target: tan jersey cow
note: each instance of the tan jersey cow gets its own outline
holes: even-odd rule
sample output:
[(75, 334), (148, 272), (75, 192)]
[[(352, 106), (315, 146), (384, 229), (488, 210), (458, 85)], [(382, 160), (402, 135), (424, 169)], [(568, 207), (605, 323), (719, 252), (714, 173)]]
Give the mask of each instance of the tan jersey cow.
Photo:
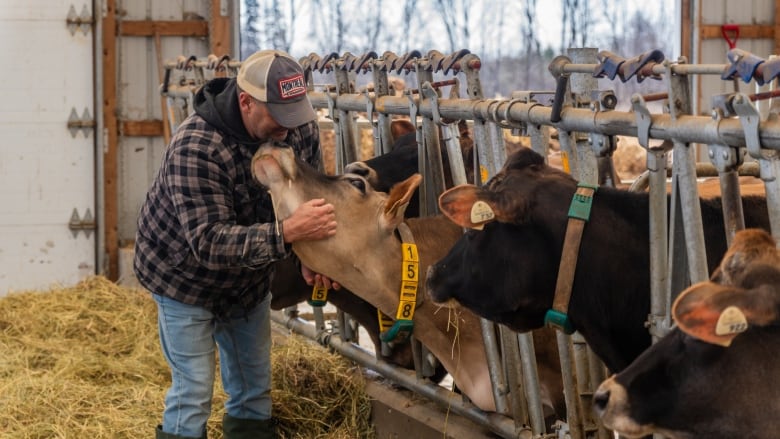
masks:
[[(303, 263), (315, 271), (332, 278), (388, 315), (395, 316), (399, 298), (402, 265), (401, 242), (395, 232), (397, 225), (404, 220), (403, 212), (413, 191), (419, 184), (421, 177), (417, 174), (395, 187), (389, 195), (372, 190), (362, 177), (348, 174), (343, 176), (327, 176), (298, 163), (290, 149), (262, 145), (255, 156), (252, 167), (255, 178), (269, 189), (272, 195), (278, 220), (286, 218), (302, 203), (310, 199), (323, 198), (334, 205), (338, 227), (336, 236), (325, 240), (313, 241), (299, 241), (293, 244), (293, 249)], [(470, 312), (451, 313), (428, 302), (423, 302), (414, 313), (414, 334), (444, 365), (461, 391), (480, 409), (491, 411), (495, 410), (485, 352), (478, 319)], [(462, 234), (460, 227), (448, 225), (447, 219), (439, 218), (438, 225), (425, 232), (426, 239), (416, 241), (421, 267), (426, 267), (445, 254), (448, 249), (439, 242), (455, 242)], [(425, 221), (410, 219), (407, 223), (414, 234)], [(425, 296), (421, 290), (417, 297)]]

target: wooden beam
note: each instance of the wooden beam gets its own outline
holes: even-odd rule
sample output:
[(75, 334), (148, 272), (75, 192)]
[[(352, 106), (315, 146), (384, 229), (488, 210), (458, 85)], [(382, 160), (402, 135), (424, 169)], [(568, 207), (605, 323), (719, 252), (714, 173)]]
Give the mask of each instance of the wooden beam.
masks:
[(105, 135), (105, 144), (103, 150), (104, 171), (103, 175), (104, 195), (104, 220), (103, 229), (107, 258), (107, 269), (106, 276), (113, 281), (118, 279), (119, 240), (118, 231), (118, 135), (116, 111), (117, 101), (117, 37), (116, 0), (105, 0), (105, 12), (102, 19), (102, 44), (103, 48), (102, 59), (102, 84), (103, 98), (102, 107)]
[(772, 53), (778, 53), (778, 50), (780, 50), (780, 0), (775, 0), (774, 11), (774, 34), (773, 49)]
[(686, 57), (691, 62), (695, 62), (692, 58), (692, 32), (693, 22), (691, 16), (691, 0), (681, 0), (681, 11), (680, 9), (681, 17), (681, 55)]
[[(739, 30), (739, 39), (775, 39), (775, 27), (772, 25), (764, 25), (738, 24)], [(722, 39), (723, 37), (721, 29), (721, 25), (713, 25), (702, 25), (700, 29), (700, 37), (703, 39)]]
[(163, 121), (159, 120), (121, 120), (121, 133), (123, 136), (132, 137), (144, 136), (149, 137), (155, 137), (164, 136), (164, 128)]
[(181, 21), (163, 21), (143, 20), (141, 21), (122, 21), (118, 23), (119, 35), (124, 36), (138, 36), (151, 37), (157, 34), (161, 36), (204, 37), (209, 36), (208, 22), (199, 20)]
[[(231, 54), (231, 26), (230, 11), (223, 16), (220, 9), (222, 0), (211, 0), (211, 11), (209, 37), (210, 52), (218, 57), (225, 55), (230, 55), (237, 60), (240, 54)], [(230, 2), (231, 5), (238, 3), (236, 2)]]

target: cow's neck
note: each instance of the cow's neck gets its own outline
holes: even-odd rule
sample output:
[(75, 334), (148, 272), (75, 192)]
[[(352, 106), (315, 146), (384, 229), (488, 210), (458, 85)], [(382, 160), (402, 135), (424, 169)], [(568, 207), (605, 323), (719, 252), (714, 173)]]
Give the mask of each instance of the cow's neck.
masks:
[[(294, 244), (293, 248), (303, 263), (318, 272), (327, 275), (389, 316), (394, 317), (397, 311), (401, 282), (402, 257), (401, 240), (394, 235), (389, 234), (368, 248), (342, 249), (328, 247), (328, 241), (302, 241)], [(491, 411), (495, 410), (483, 341), (479, 321), (473, 313), (464, 309), (455, 311), (433, 305), (428, 299), (424, 298), (422, 305), (415, 310), (413, 333), (442, 363), (462, 391), (481, 409)], [(422, 219), (411, 219), (406, 222), (415, 238), (420, 262), (418, 297), (424, 295), (425, 274), (428, 266), (442, 257), (462, 234), (462, 229), (442, 217), (431, 217)]]
[[(612, 371), (617, 371), (628, 365), (640, 352), (650, 344), (650, 337), (643, 323), (649, 311), (649, 278), (640, 278), (649, 272), (649, 209), (646, 196), (632, 193), (618, 192), (609, 188), (601, 188), (594, 195), (590, 219), (584, 227), (568, 311), (569, 316), (575, 327), (586, 339), (588, 343)], [(533, 213), (532, 220), (535, 224), (548, 230), (555, 248), (562, 249), (565, 241), (569, 203), (576, 187), (572, 186), (562, 193), (559, 187), (556, 196), (543, 197), (550, 200), (570, 200), (565, 203), (558, 201), (556, 206), (540, 205)], [(626, 239), (606, 239), (621, 235)]]

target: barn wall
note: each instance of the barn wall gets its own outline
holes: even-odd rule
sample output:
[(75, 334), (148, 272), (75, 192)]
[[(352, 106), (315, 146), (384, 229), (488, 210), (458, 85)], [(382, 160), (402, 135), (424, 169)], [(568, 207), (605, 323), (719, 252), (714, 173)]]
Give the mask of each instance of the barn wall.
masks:
[[(700, 0), (699, 9), (701, 27), (731, 24), (740, 26), (740, 34), (736, 42), (736, 47), (762, 57), (767, 58), (775, 52), (774, 38), (751, 38), (745, 36), (761, 30), (757, 27), (762, 25), (774, 27), (775, 9), (776, 0), (760, 0), (744, 1), (722, 0)], [(717, 94), (734, 92), (734, 83), (721, 80), (719, 76), (709, 75), (701, 75), (699, 80), (698, 107), (700, 114), (708, 114), (711, 108), (710, 97)], [(724, 38), (717, 36), (713, 38), (699, 38), (699, 57), (695, 62), (703, 64), (720, 64), (729, 62), (726, 56), (729, 49), (727, 42)], [(768, 90), (768, 86), (758, 88), (754, 81), (748, 84), (739, 81), (739, 90), (748, 93)]]
[[(117, 114), (121, 121), (162, 120), (161, 102), (159, 88), (161, 82), (157, 64), (156, 44), (153, 37), (120, 36), (117, 45), (118, 77), (117, 98)], [(128, 243), (133, 240), (135, 232), (135, 220), (147, 190), (156, 174), (165, 146), (163, 136), (120, 136), (118, 145), (119, 161), (119, 238), (121, 243)], [(206, 20), (209, 15), (209, 3), (202, 0), (187, 0), (179, 2), (155, 2), (147, 0), (122, 1), (123, 20), (165, 20), (176, 21), (196, 19)], [(209, 45), (206, 39), (194, 37), (167, 36), (159, 38), (163, 60), (172, 60), (180, 54), (203, 57), (209, 54)]]

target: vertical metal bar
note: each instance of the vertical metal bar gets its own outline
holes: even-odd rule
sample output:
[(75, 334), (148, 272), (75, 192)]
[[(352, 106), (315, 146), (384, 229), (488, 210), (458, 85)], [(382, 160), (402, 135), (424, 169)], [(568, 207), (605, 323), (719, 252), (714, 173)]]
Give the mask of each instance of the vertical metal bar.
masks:
[(727, 243), (730, 246), (736, 232), (745, 228), (744, 215), (740, 192), (738, 172), (734, 170), (719, 172), (719, 179), (721, 191), (722, 209), (724, 217), (724, 224)]
[(592, 402), (592, 398), (594, 391), (594, 383), (591, 382), (590, 375), (591, 368), (587, 345), (585, 340), (579, 332), (575, 332), (572, 336), (573, 358), (573, 362), (575, 369), (578, 396), (578, 411), (584, 431), (588, 433), (596, 429), (596, 422), (593, 418)]
[(557, 330), (556, 335), (558, 346), (561, 367), (563, 388), (566, 405), (566, 416), (569, 432), (571, 439), (585, 439), (582, 422), (582, 418), (579, 414), (580, 407), (577, 391), (577, 382), (575, 370), (573, 366), (572, 344), (571, 337)]
[(529, 425), (529, 408), (525, 398), (524, 383), (527, 382), (524, 378), (520, 366), (522, 361), (517, 339), (514, 332), (508, 328), (502, 325), (498, 325), (499, 330), (503, 361), (503, 369), (506, 377), (507, 389), (507, 394), (511, 400), (511, 415), (518, 429), (525, 425)]
[(649, 173), (649, 194), (650, 212), (649, 239), (650, 243), (651, 299), (650, 332), (654, 343), (664, 336), (670, 326), (669, 317), (669, 297), (667, 285), (668, 255), (667, 238), (668, 234), (666, 177), (667, 171), (666, 163), (667, 157), (665, 150), (649, 150), (647, 156), (647, 166)]
[[(506, 413), (507, 409), (507, 402), (505, 393), (506, 385), (500, 371), (500, 358), (495, 335), (496, 329), (495, 324), (481, 317), (480, 324), (486, 351), (489, 372), (493, 386), (492, 390), (496, 402), (497, 412)], [(474, 132), (476, 153), (475, 157), (478, 167), (475, 171), (476, 184), (480, 185), (497, 172), (498, 166), (492, 158), (493, 154), (489, 153), (490, 137), (485, 120), (475, 120), (472, 128)], [(478, 59), (474, 54), (468, 54), (461, 59), (462, 71), (466, 77), (466, 92), (469, 99), (474, 100), (484, 99), (478, 70), (471, 67), (471, 60)]]
[[(377, 112), (377, 117), (378, 141), (379, 145), (375, 145), (375, 154), (380, 155), (390, 152), (390, 148), (394, 140), (391, 133), (391, 118), (389, 114), (381, 112)], [(374, 94), (375, 98), (388, 95), (389, 91), (388, 78), (386, 70), (379, 68), (374, 64), (372, 64), (372, 71), (374, 86)]]
[(500, 357), (498, 354), (495, 324), (483, 318), (480, 318), (480, 324), (484, 342), (486, 346), (486, 354), (488, 365), (488, 370), (492, 385), (492, 390), (496, 405), (496, 412), (503, 414), (509, 413), (506, 395), (507, 385), (502, 375)]
[[(587, 134), (583, 133), (573, 133), (574, 135), (579, 175), (578, 176), (579, 181), (591, 184), (598, 184), (598, 166), (596, 157), (592, 149)], [(575, 95), (575, 101), (577, 105), (587, 105), (591, 95), (591, 91), (597, 89), (598, 85), (597, 79), (590, 74), (580, 73), (572, 73), (569, 80), (571, 92)], [(567, 51), (568, 56), (575, 64), (593, 64), (597, 63), (597, 56), (598, 50), (595, 48), (569, 48)]]
[(523, 386), (525, 390), (525, 395), (528, 415), (532, 432), (536, 435), (540, 435), (545, 433), (545, 421), (543, 411), (534, 344), (532, 334), (529, 332), (517, 334), (517, 343), (520, 349), (520, 359), (522, 368)]
[[(675, 139), (673, 153), (673, 165), (674, 173), (678, 179), (677, 189), (680, 197), (684, 226), (686, 248), (689, 264), (689, 273), (691, 282), (705, 281), (708, 277), (708, 272), (704, 240), (703, 228), (696, 177), (695, 160), (692, 148), (689, 144)], [(676, 120), (681, 116), (690, 115), (692, 107), (688, 75), (672, 74), (672, 63), (667, 60), (664, 64), (666, 68), (665, 80), (667, 81), (670, 113), (672, 120)], [(686, 60), (682, 58), (678, 61), (683, 64)]]
[[(341, 173), (345, 165), (358, 160), (357, 146), (351, 112), (347, 110), (337, 109), (335, 111), (338, 115), (339, 135), (336, 139), (340, 142), (337, 143), (336, 172)], [(337, 95), (347, 94), (351, 92), (348, 71), (344, 69), (337, 67), (335, 71), (337, 90)]]

